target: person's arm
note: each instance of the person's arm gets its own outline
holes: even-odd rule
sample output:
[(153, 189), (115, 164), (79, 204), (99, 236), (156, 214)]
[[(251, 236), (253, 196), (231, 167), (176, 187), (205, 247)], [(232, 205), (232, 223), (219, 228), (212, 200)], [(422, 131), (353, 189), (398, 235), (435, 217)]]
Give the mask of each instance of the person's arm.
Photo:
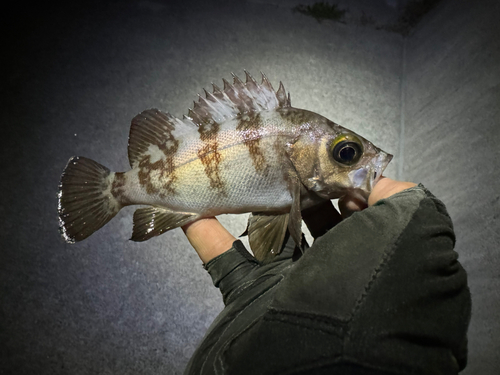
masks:
[[(396, 371), (403, 369), (412, 373), (432, 373), (455, 374), (465, 367), (467, 355), (467, 327), (470, 316), (470, 296), (467, 286), (467, 275), (458, 261), (458, 255), (454, 250), (455, 238), (452, 222), (443, 203), (429, 192), (424, 186), (384, 179), (377, 184), (368, 202), (370, 207), (349, 217), (319, 239), (314, 244), (290, 270), (280, 285), (280, 292), (273, 297), (272, 312), (291, 312), (292, 316), (320, 317), (344, 328), (348, 332), (343, 338), (342, 355), (362, 363)], [(324, 343), (316, 344), (314, 337), (303, 346), (319, 351)], [(298, 332), (294, 340), (303, 343), (302, 335)], [(332, 362), (330, 370), (335, 373), (337, 363)]]
[[(321, 224), (321, 216), (335, 216), (339, 224), (320, 236), (298, 261), (278, 261), (265, 265), (259, 264), (237, 240), (230, 247), (215, 237), (203, 235), (205, 228), (217, 231), (220, 224), (215, 221), (202, 222), (186, 231), (203, 260), (219, 253), (205, 265), (216, 286), (220, 288), (226, 307), (213, 324), (191, 360), (186, 372), (190, 374), (211, 373), (222, 366), (236, 373), (287, 373), (303, 365), (328, 372), (357, 374), (406, 373), (456, 373), (466, 365), (466, 334), (470, 311), (470, 298), (465, 270), (458, 263), (454, 245), (453, 225), (444, 205), (422, 186), (382, 178), (375, 187), (366, 205), (347, 196), (339, 207), (359, 212), (342, 221), (331, 211), (327, 201), (304, 216), (306, 224), (309, 216)], [(321, 225), (318, 234), (326, 230)]]

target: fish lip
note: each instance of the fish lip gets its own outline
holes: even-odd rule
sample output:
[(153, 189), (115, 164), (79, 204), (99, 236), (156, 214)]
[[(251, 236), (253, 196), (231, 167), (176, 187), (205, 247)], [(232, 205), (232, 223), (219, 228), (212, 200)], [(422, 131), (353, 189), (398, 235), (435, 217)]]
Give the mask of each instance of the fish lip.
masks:
[(368, 164), (362, 167), (352, 171), (348, 175), (352, 187), (351, 192), (355, 191), (362, 192), (364, 197), (367, 197), (373, 189), (376, 184), (382, 177), (383, 173), (390, 162), (393, 158), (393, 155), (380, 150), (379, 151), (378, 155)]
[(370, 181), (370, 187), (372, 191), (374, 187), (382, 177), (383, 173), (394, 156), (385, 152), (381, 150), (378, 156), (372, 165), (372, 177)]
[(368, 188), (368, 184), (367, 183), (370, 179), (371, 170), (370, 166), (363, 166), (363, 167), (353, 170), (347, 174), (351, 183), (352, 189), (359, 189), (364, 190)]

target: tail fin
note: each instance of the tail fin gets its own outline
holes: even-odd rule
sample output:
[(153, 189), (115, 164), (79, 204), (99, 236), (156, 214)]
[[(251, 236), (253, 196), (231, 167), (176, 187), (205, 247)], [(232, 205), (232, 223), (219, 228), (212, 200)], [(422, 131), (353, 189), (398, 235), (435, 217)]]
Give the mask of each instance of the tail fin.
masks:
[(60, 232), (66, 242), (73, 243), (83, 240), (102, 227), (116, 215), (122, 206), (111, 193), (111, 187), (114, 175), (109, 169), (92, 160), (82, 157), (71, 157), (61, 177), (58, 196), (58, 208)]

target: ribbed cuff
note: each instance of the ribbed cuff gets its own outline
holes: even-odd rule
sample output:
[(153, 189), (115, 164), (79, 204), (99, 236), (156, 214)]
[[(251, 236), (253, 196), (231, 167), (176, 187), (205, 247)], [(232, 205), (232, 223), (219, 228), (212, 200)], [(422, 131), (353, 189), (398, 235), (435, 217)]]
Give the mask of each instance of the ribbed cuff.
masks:
[(259, 266), (259, 262), (248, 252), (242, 242), (238, 240), (233, 243), (233, 244), (231, 249), (209, 261), (205, 266), (205, 268), (209, 273), (215, 286), (219, 288), (225, 301), (227, 297), (240, 283), (242, 279), (246, 277), (255, 267)]

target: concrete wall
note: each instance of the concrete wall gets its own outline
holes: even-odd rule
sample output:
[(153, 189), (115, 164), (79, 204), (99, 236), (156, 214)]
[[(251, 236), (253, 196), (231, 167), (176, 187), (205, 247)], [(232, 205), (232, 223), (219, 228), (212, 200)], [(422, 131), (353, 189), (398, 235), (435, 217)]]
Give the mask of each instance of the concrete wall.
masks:
[[(221, 77), (230, 78), (230, 71), (242, 75), (245, 68), (257, 77), (262, 69), (277, 89), (280, 79), (291, 94), (293, 106), (316, 111), (363, 135), (388, 152), (398, 154), (400, 79), (402, 36), (374, 30), (368, 27), (324, 22), (291, 11), (291, 5), (238, 1), (186, 1), (163, 1), (87, 2), (85, 6), (73, 1), (62, 7), (25, 7), (10, 15), (9, 37), (4, 48), (8, 69), (3, 69), (0, 151), (2, 156), (0, 250), (0, 374), (180, 374), (200, 339), (222, 306), (221, 298), (180, 229), (143, 243), (130, 243), (133, 208), (129, 207), (89, 239), (75, 245), (62, 243), (58, 231), (56, 195), (59, 177), (69, 157), (76, 155), (90, 157), (116, 171), (128, 169), (127, 142), (130, 120), (143, 109), (157, 107), (180, 117), (211, 81), (221, 84)], [(245, 217), (223, 217), (222, 220), (237, 236), (245, 229)], [(398, 155), (387, 172), (394, 177)]]
[(473, 305), (472, 318), (469, 334), (469, 364), (464, 374), (499, 374), (500, 332), (500, 88), (500, 3), (495, 0), (470, 1), (464, 0), (450, 0), (443, 2), (428, 15), (408, 39), (406, 43), (404, 169), (404, 177), (410, 180), (421, 181), (446, 203), (454, 223), (457, 237), (456, 248), (460, 255), (460, 260), (468, 272)]

